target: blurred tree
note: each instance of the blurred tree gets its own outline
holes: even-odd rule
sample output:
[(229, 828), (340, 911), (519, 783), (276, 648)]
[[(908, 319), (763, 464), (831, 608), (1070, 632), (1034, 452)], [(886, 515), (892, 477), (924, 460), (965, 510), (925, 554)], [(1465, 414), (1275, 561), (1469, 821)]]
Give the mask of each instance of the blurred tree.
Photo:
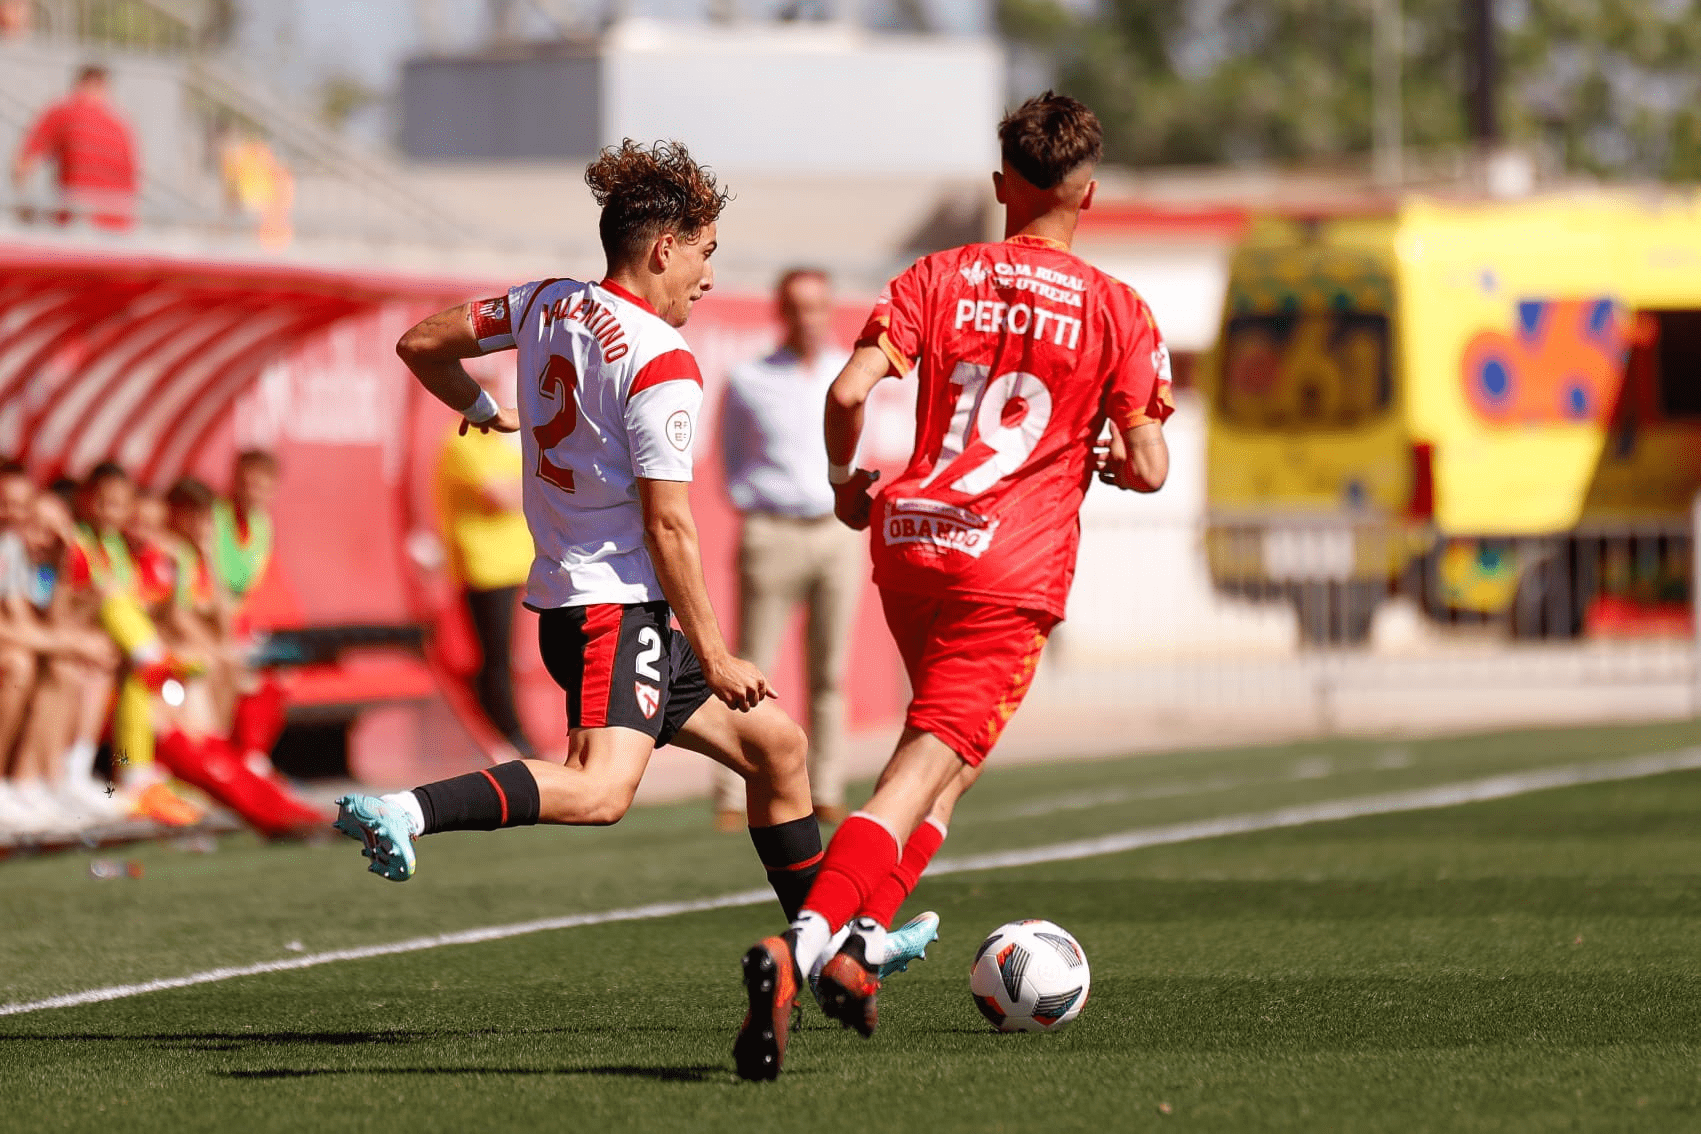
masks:
[[(1055, 0), (998, 0), (999, 25), (1009, 40), (1053, 59), (1057, 84), (1095, 106), (1105, 123), (1107, 154), (1117, 162), (1145, 164), (1323, 160), (1365, 154), (1371, 147), (1373, 96), (1371, 6), (1370, 0), (1103, 0), (1083, 15)], [(1499, 104), (1509, 142), (1548, 144), (1573, 170), (1686, 179), (1701, 177), (1701, 0), (1498, 0), (1503, 82)], [(1403, 0), (1402, 109), (1404, 143), (1419, 150), (1458, 146), (1465, 141), (1461, 0)]]
[(1505, 42), (1508, 70), (1518, 79), (1506, 103), (1509, 124), (1523, 137), (1545, 135), (1571, 168), (1603, 174), (1637, 173), (1677, 180), (1701, 180), (1701, 17), (1701, 0), (1521, 0)]
[(183, 51), (195, 47), (220, 47), (228, 44), (236, 22), (236, 0), (34, 0), (34, 18), (38, 27), (106, 46), (158, 51)]
[(346, 73), (340, 72), (331, 75), (320, 84), (317, 94), (320, 120), (334, 130), (342, 131), (352, 116), (369, 106), (381, 101), (383, 96), (361, 80)]

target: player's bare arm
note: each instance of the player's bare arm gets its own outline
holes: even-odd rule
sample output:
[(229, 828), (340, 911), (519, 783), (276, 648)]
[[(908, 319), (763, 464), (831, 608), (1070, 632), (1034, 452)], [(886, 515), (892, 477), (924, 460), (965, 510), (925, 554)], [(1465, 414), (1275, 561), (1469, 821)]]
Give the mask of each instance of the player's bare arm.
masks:
[(1160, 490), (1166, 481), (1169, 468), (1169, 454), (1161, 423), (1146, 422), (1123, 434), (1126, 456), (1121, 468), (1122, 482), (1120, 486), (1140, 493), (1151, 493)]
[(397, 343), (397, 354), (427, 391), (444, 404), (467, 417), (460, 429), (464, 433), (470, 424), (484, 431), (515, 432), (519, 429), (518, 411), (512, 407), (497, 407), (494, 415), (482, 421), (474, 421), (483, 390), (464, 367), (462, 360), (484, 354), (474, 330), (472, 303), (465, 303), (428, 317), (405, 333)]
[(1161, 424), (1156, 422), (1145, 422), (1127, 431), (1113, 428), (1108, 438), (1095, 448), (1095, 461), (1100, 481), (1120, 489), (1151, 494), (1162, 488), (1167, 479), (1169, 455)]
[(889, 374), (890, 362), (881, 347), (866, 344), (856, 350), (830, 388), (825, 409), (825, 436), (831, 477), (834, 481), (835, 513), (839, 520), (855, 530), (865, 529), (869, 525), (872, 501), (870, 490), (879, 473), (853, 468), (863, 429), (866, 403), (874, 387)]
[(749, 711), (773, 694), (759, 668), (731, 654), (713, 611), (703, 577), (697, 529), (689, 505), (689, 482), (639, 478), (637, 482), (645, 529), (645, 540), (657, 577), (667, 601), (698, 658), (709, 687), (719, 699), (735, 710)]

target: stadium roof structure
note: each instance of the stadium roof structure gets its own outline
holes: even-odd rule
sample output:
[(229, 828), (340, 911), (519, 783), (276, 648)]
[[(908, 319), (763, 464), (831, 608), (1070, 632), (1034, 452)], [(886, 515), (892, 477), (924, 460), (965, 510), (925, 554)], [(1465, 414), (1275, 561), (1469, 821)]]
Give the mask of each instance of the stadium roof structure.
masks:
[(238, 397), (276, 359), (339, 321), (397, 301), (454, 300), (466, 296), (470, 282), (351, 269), (172, 256), (164, 254), (46, 244), (0, 244), (0, 452), (17, 457), (45, 475), (80, 475), (102, 460), (117, 460), (149, 485), (167, 482), (187, 466)]

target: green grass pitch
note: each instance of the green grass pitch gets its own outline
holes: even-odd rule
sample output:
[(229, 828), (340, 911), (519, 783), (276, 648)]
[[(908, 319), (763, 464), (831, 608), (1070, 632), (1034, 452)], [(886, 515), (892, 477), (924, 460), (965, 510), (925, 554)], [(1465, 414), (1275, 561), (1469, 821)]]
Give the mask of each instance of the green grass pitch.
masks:
[[(1701, 1130), (1701, 771), (1143, 849), (1118, 855), (924, 879), (911, 907), (939, 910), (944, 934), (927, 960), (889, 982), (872, 1042), (825, 1024), (811, 1004), (777, 1084), (740, 1084), (731, 1073), (730, 1040), (742, 1010), (736, 958), (778, 919), (772, 904), (556, 931), (224, 981), (78, 1007), (0, 1016), (0, 1128), (23, 1131), (658, 1130), (976, 1130)], [(141, 880), (89, 878), (86, 855), (0, 863), (0, 1003), (433, 933), (751, 889), (762, 878), (746, 839), (712, 834), (702, 805), (645, 809), (609, 831), (540, 830), (443, 836), (423, 842), (419, 877), (400, 887), (367, 875), (353, 842), (279, 847), (232, 835), (211, 855), (160, 845), (130, 852), (146, 869)], [(959, 855), (1700, 745), (1701, 725), (1674, 725), (1395, 742), (1357, 740), (991, 770), (964, 804), (944, 853)], [(1080, 1020), (1059, 1035), (992, 1035), (967, 995), (967, 962), (986, 931), (1023, 915), (1052, 918), (1079, 936), (1093, 965), (1093, 993)]]

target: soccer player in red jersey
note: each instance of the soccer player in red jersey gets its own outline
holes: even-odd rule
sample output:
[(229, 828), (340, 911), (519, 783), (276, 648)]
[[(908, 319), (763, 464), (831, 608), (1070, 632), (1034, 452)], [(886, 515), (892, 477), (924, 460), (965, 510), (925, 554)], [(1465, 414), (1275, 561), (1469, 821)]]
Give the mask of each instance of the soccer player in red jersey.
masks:
[[(999, 125), (1003, 164), (993, 183), (1006, 215), (1004, 242), (971, 244), (924, 257), (888, 285), (827, 401), (826, 437), (839, 519), (855, 528), (873, 526), (874, 579), (914, 690), (903, 733), (870, 801), (838, 828), (800, 914), (784, 934), (759, 941), (742, 962), (751, 1010), (735, 1044), (735, 1062), (744, 1079), (774, 1078), (780, 1071), (797, 984), (819, 964), (818, 998), (827, 1014), (870, 1036), (888, 925), (944, 837), (953, 804), (970, 784), (1029, 688), (1044, 642), (1064, 612), (1079, 543), (1079, 508), (1093, 475), (1119, 488), (1150, 493), (1161, 487), (1169, 469), (1162, 424), (1172, 411), (1168, 353), (1149, 308), (1134, 291), (1069, 252), (1080, 212), (1092, 204), (1102, 131), (1090, 108), (1049, 92), (1022, 105)], [(872, 497), (873, 474), (853, 468), (866, 400), (878, 381), (914, 374), (919, 385), (915, 452), (897, 481)]]

